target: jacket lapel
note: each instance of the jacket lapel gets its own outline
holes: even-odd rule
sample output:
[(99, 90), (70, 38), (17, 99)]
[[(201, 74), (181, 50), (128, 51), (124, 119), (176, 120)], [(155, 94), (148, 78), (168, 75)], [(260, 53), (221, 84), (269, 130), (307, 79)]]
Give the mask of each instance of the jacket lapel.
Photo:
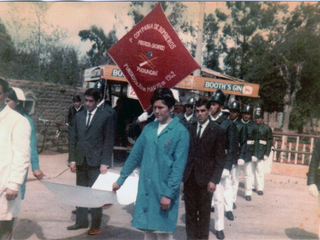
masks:
[(97, 109), (89, 125), (88, 129), (90, 129), (90, 128), (94, 122), (95, 122), (97, 118), (99, 118), (100, 113), (101, 109), (97, 108)]
[(209, 123), (204, 130), (200, 138), (199, 143), (204, 139), (209, 132), (210, 125), (210, 121)]
[(80, 112), (79, 115), (79, 120), (80, 118), (79, 123), (80, 124), (82, 129), (86, 129), (86, 122), (87, 110)]
[(197, 139), (197, 122), (193, 122), (195, 123), (192, 123), (192, 127), (190, 133), (191, 137), (192, 135), (191, 139), (193, 139), (193, 144), (196, 146), (199, 142)]

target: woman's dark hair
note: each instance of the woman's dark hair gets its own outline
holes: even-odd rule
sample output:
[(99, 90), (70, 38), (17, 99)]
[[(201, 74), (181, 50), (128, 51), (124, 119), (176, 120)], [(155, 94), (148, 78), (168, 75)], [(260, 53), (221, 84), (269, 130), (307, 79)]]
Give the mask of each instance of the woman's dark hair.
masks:
[(153, 105), (155, 101), (162, 100), (163, 100), (165, 105), (169, 108), (171, 108), (175, 105), (175, 101), (176, 102), (172, 92), (169, 88), (159, 88), (154, 91), (153, 95), (150, 100), (151, 104)]
[(17, 103), (18, 102), (20, 102), (20, 104), (17, 104), (16, 109), (13, 110), (15, 110), (22, 115), (27, 115), (27, 111), (24, 108), (21, 103), (22, 102), (18, 100), (16, 93), (12, 88), (9, 88), (8, 93), (8, 98), (13, 101)]

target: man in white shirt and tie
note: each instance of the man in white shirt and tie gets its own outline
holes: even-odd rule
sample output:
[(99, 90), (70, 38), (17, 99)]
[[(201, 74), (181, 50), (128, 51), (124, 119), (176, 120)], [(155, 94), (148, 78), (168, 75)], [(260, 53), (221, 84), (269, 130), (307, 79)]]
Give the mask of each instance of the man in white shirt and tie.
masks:
[(225, 164), (225, 134), (223, 129), (209, 119), (209, 112), (210, 104), (207, 100), (199, 99), (196, 103), (196, 112), (197, 122), (187, 125), (190, 135), (190, 141), (188, 159), (183, 178), (184, 186), (185, 205), (186, 213), (186, 225), (187, 239), (208, 239), (209, 235), (211, 201), (213, 193), (216, 189), (216, 185), (220, 182), (221, 175)]
[[(100, 91), (97, 89), (91, 88), (85, 91), (85, 101), (86, 111), (81, 112), (76, 115), (70, 141), (70, 170), (77, 174), (77, 185), (81, 186), (90, 187), (92, 186), (100, 174), (106, 174), (108, 168), (111, 164), (111, 159), (113, 151), (114, 137), (114, 117), (111, 113), (105, 112), (97, 106), (100, 101)], [(71, 230), (76, 230), (82, 228), (87, 228), (89, 224), (88, 217), (88, 208), (84, 208), (78, 207), (76, 214), (76, 223), (66, 229)], [(95, 235), (101, 232), (100, 228), (102, 215), (102, 208), (91, 208), (92, 220), (91, 227), (88, 232), (89, 235)]]

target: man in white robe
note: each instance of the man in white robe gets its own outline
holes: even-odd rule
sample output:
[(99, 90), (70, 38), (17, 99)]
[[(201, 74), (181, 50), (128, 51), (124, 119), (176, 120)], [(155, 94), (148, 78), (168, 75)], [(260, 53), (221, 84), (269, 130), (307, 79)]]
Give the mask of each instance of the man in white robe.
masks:
[(0, 239), (11, 239), (13, 230), (14, 220), (20, 213), (20, 204), (21, 200), (20, 187), (25, 178), (30, 159), (30, 125), (27, 119), (17, 112), (13, 110), (5, 104), (5, 100), (8, 94), (8, 83), (2, 78), (0, 78)]

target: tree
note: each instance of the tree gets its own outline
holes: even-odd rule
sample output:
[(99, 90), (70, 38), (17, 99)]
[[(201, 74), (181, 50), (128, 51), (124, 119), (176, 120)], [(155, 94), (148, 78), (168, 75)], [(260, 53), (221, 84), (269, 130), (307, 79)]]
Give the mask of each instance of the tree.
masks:
[(260, 98), (256, 102), (255, 100), (256, 105), (260, 105), (264, 111), (271, 112), (277, 111), (278, 112), (282, 112), (284, 107), (284, 101), (285, 91), (283, 91), (285, 84), (277, 68), (275, 60), (278, 54), (273, 50), (273, 45), (269, 39), (265, 40), (262, 35), (256, 34), (250, 42), (249, 47), (248, 55), (249, 59), (247, 66), (249, 70), (245, 77), (245, 79), (249, 82), (260, 84), (260, 88), (259, 92)]
[(226, 47), (225, 50), (226, 56), (224, 60), (225, 68), (226, 73), (244, 80), (249, 71), (248, 65), (246, 64), (250, 62), (249, 50), (250, 52), (250, 42), (253, 36), (260, 31), (273, 30), (278, 26), (279, 22), (277, 18), (278, 12), (286, 12), (287, 5), (274, 2), (240, 2), (226, 2), (227, 7), (231, 12), (231, 23), (227, 22), (222, 30), (226, 41), (233, 42), (233, 47)]
[(10, 72), (13, 70), (13, 62), (15, 58), (15, 48), (10, 36), (7, 32), (5, 25), (1, 22), (1, 18), (0, 21), (0, 75), (5, 76), (3, 77), (8, 77)]
[(113, 62), (111, 58), (107, 53), (108, 49), (118, 41), (117, 37), (116, 36), (116, 30), (114, 29), (109, 32), (107, 36), (105, 34), (102, 28), (98, 28), (97, 26), (91, 26), (89, 30), (81, 30), (78, 35), (81, 37), (81, 41), (85, 41), (89, 40), (89, 41), (93, 42), (91, 49), (87, 52), (87, 56), (88, 56), (90, 62), (90, 66), (95, 66), (105, 64), (109, 64)]
[[(187, 14), (186, 9), (187, 11), (187, 6), (180, 2), (167, 2), (163, 1), (165, 2), (160, 2), (163, 9), (170, 23), (180, 37), (181, 38), (185, 38), (192, 39), (188, 42), (184, 42), (184, 44), (191, 54), (194, 56), (196, 43), (195, 42), (197, 31), (196, 33), (196, 28), (191, 21), (188, 20)], [(158, 3), (156, 2), (132, 2), (130, 5), (130, 10), (127, 15), (132, 17), (134, 21), (134, 24), (136, 24), (144, 18)]]
[(203, 32), (204, 38), (203, 36), (206, 51), (204, 51), (203, 56), (203, 65), (207, 67), (216, 71), (221, 71), (219, 64), (220, 55), (223, 51), (224, 45), (225, 47), (225, 42), (220, 38), (219, 37), (220, 22), (226, 20), (226, 15), (218, 10), (216, 10), (216, 14), (217, 18), (212, 14), (211, 13), (207, 16), (205, 16), (204, 23), (204, 34)]
[[(11, 20), (6, 23), (10, 26), (11, 31), (15, 37), (14, 41), (16, 49), (15, 70), (11, 72), (11, 77), (17, 78), (30, 79), (40, 81), (56, 82), (57, 83), (73, 85), (77, 83), (79, 78), (78, 57), (78, 52), (71, 46), (64, 45), (63, 42), (68, 36), (68, 31), (47, 21), (46, 15), (52, 3), (40, 2), (31, 2), (22, 9), (21, 9), (14, 3), (10, 3), (10, 12)], [(24, 18), (21, 17), (21, 11), (29, 12), (28, 16)]]
[[(292, 113), (291, 117), (288, 113), (285, 117), (285, 121), (284, 130), (290, 129), (298, 129), (301, 133), (304, 125), (308, 122), (312, 125), (312, 117), (316, 115), (315, 109), (320, 104), (317, 100), (317, 91), (319, 91), (319, 79), (317, 75), (319, 72), (320, 62), (318, 61), (320, 52), (319, 35), (319, 25), (320, 9), (319, 4), (307, 4), (301, 3), (290, 15), (286, 20), (286, 28), (282, 39), (275, 46), (275, 52), (280, 53), (276, 59), (278, 69), (286, 85), (285, 104), (285, 112)], [(315, 101), (311, 102), (307, 99), (314, 99)], [(289, 119), (291, 119), (291, 123), (289, 126)]]

